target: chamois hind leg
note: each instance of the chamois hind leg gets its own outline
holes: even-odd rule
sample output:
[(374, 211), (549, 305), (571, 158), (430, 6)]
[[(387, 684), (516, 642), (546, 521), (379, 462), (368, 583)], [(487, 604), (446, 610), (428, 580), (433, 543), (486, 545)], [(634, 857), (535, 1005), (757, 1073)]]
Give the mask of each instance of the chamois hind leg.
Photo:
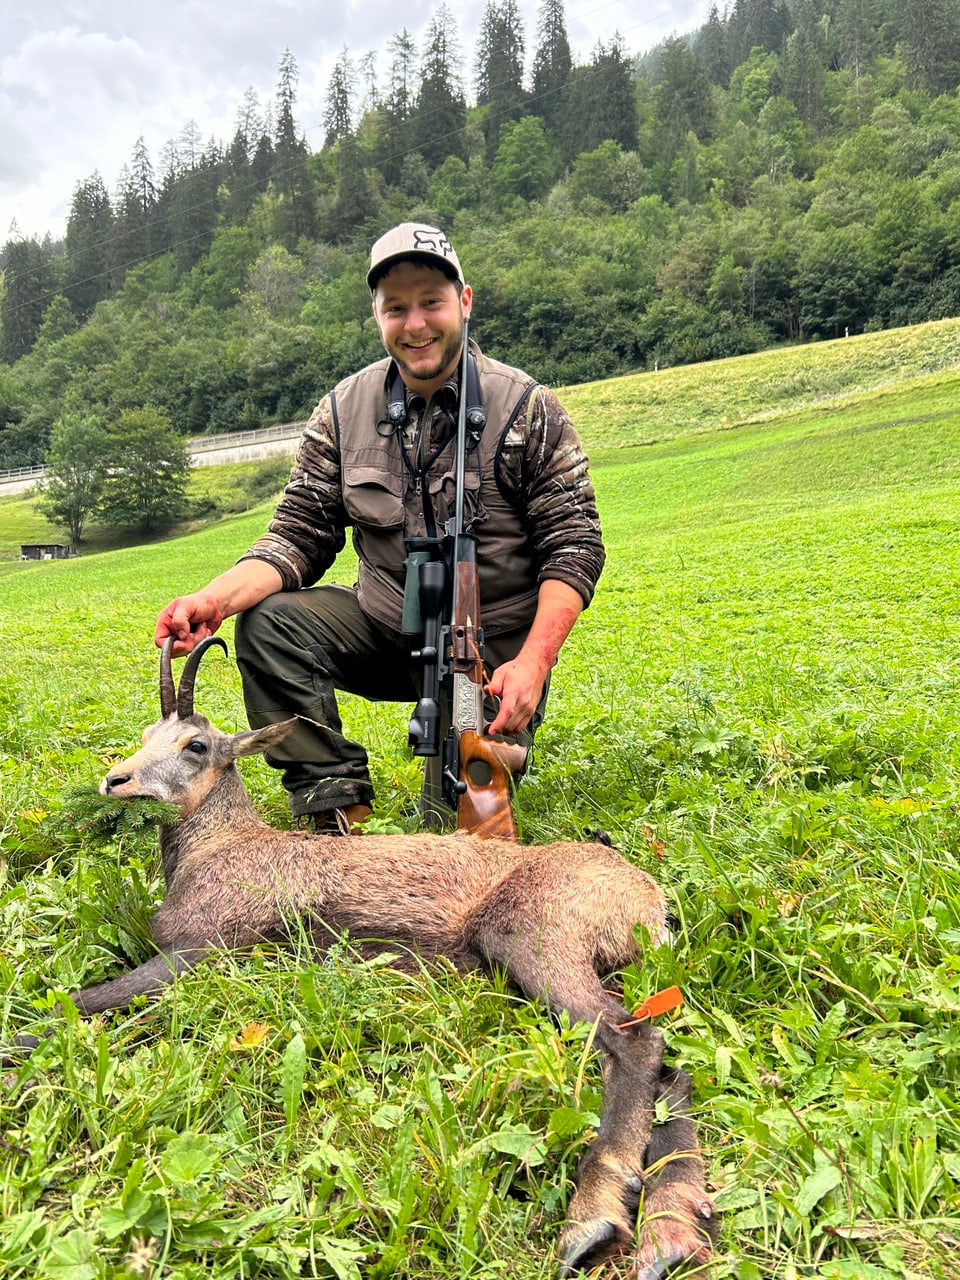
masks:
[(639, 1233), (635, 1252), (636, 1274), (651, 1279), (670, 1273), (687, 1262), (707, 1262), (716, 1239), (718, 1224), (712, 1202), (706, 1192), (705, 1173), (695, 1125), (690, 1115), (692, 1088), (689, 1074), (680, 1070), (664, 1066), (657, 1087), (657, 1101), (666, 1104), (667, 1119), (654, 1125), (646, 1151), (643, 1192), (639, 1208)]
[[(500, 916), (477, 921), (473, 943), (489, 963), (504, 967), (513, 981), (531, 998), (543, 1000), (554, 1012), (567, 1011), (572, 1021), (596, 1023), (596, 1042), (604, 1055), (604, 1100), (597, 1136), (581, 1161), (560, 1242), (561, 1274), (567, 1276), (617, 1257), (631, 1256), (636, 1277), (652, 1280), (687, 1261), (702, 1261), (709, 1257), (711, 1240), (704, 1224), (711, 1220), (712, 1208), (704, 1190), (704, 1173), (692, 1121), (684, 1110), (690, 1101), (683, 1074), (663, 1070), (663, 1035), (649, 1024), (637, 1024), (622, 1004), (606, 992), (590, 958), (571, 945), (570, 933), (550, 928), (504, 932)], [(662, 1094), (671, 1104), (670, 1119), (654, 1126), (655, 1103)], [(641, 1199), (645, 1204), (643, 1228), (638, 1242), (637, 1229)]]
[[(581, 1161), (560, 1242), (561, 1275), (568, 1276), (616, 1257), (631, 1256), (632, 1274), (642, 1280), (656, 1280), (688, 1264), (707, 1261), (712, 1249), (713, 1208), (705, 1190), (705, 1173), (692, 1120), (687, 1113), (690, 1086), (686, 1075), (662, 1067), (662, 1035), (647, 1024), (620, 1025), (631, 1020), (627, 1011), (618, 1005), (615, 1015), (600, 1011), (595, 1041), (604, 1054), (604, 1099), (597, 1136)], [(659, 1125), (654, 1122), (657, 1099), (666, 1098), (670, 1109), (669, 1118)]]

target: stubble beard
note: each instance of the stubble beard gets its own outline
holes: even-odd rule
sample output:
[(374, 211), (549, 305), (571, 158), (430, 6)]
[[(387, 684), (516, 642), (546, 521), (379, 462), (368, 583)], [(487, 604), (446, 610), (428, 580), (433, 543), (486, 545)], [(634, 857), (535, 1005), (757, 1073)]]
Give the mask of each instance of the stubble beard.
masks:
[(429, 382), (439, 377), (455, 360), (460, 350), (463, 338), (463, 325), (462, 321), (457, 330), (444, 344), (440, 354), (432, 365), (427, 369), (412, 366), (405, 358), (399, 343), (392, 354), (401, 372), (414, 382)]

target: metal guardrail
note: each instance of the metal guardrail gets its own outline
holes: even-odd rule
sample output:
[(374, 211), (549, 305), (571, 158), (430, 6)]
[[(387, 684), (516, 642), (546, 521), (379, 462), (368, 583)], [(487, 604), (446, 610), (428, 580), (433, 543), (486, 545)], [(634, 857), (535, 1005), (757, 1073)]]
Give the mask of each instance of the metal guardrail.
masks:
[(190, 440), (190, 449), (191, 453), (208, 451), (233, 445), (255, 444), (261, 441), (280, 438), (300, 433), (303, 429), (302, 421), (283, 424), (278, 424), (268, 427), (224, 434), (195, 437)]
[(23, 467), (8, 470), (0, 471), (0, 483), (4, 480), (26, 479), (34, 477), (41, 477), (45, 472), (45, 467), (41, 466)]
[[(243, 431), (190, 438), (189, 447), (191, 454), (208, 452), (218, 449), (245, 445), (299, 434), (303, 428), (303, 422), (293, 422)], [(45, 466), (37, 466), (0, 470), (0, 484), (31, 479), (40, 479), (45, 473)]]

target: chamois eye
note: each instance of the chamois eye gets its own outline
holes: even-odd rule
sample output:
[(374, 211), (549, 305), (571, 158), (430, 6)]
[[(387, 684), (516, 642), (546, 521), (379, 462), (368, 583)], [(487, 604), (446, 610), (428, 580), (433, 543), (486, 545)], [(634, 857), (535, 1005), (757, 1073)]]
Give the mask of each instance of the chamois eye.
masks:
[(205, 754), (207, 751), (207, 745), (201, 741), (197, 740), (193, 740), (187, 746), (187, 750), (199, 755)]

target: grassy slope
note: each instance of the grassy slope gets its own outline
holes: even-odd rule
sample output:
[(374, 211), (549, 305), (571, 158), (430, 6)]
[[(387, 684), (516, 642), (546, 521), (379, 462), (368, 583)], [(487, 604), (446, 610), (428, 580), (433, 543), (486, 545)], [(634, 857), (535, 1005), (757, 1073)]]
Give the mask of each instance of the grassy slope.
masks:
[(712, 431), (831, 404), (861, 401), (872, 392), (919, 380), (935, 395), (947, 395), (960, 375), (960, 319), (951, 319), (914, 327), (793, 348), (779, 348), (744, 357), (618, 378), (566, 390), (563, 397), (576, 421), (585, 423), (585, 432), (592, 449), (650, 443), (697, 431)]
[[(850, 391), (839, 402), (770, 414), (750, 391), (761, 357), (635, 379), (632, 410), (616, 386), (574, 389), (568, 399), (591, 447), (610, 557), (596, 602), (565, 649), (534, 769), (519, 795), (524, 840), (602, 827), (671, 889), (682, 923), (677, 948), (626, 977), (637, 996), (677, 980), (686, 1003), (666, 1024), (673, 1056), (693, 1071), (714, 1185), (725, 1214), (718, 1277), (956, 1277), (960, 1163), (956, 1013), (960, 1005), (960, 871), (956, 857), (960, 795), (960, 630), (956, 610), (960, 428), (949, 411), (953, 374), (932, 367), (884, 390)], [(495, 984), (442, 977), (401, 978), (339, 958), (331, 967), (267, 955), (181, 983), (177, 997), (134, 1017), (67, 1028), (28, 1069), (34, 1088), (0, 1095), (0, 1260), (9, 1275), (127, 1276), (124, 1254), (141, 1242), (178, 1275), (546, 1276), (563, 1191), (598, 1103), (598, 1076), (581, 1062), (581, 1033), (557, 1034)], [(155, 714), (155, 654), (148, 636), (158, 606), (232, 560), (263, 525), (261, 510), (168, 544), (19, 569), (5, 578), (0, 627), (0, 818), (12, 873), (0, 900), (0, 990), (10, 1026), (27, 1024), (52, 990), (91, 981), (146, 953), (144, 918), (159, 890), (149, 842), (132, 831), (105, 845), (67, 840), (45, 820), (71, 784), (92, 781)], [(372, 749), (384, 815), (409, 825), (418, 772), (403, 748), (405, 710), (348, 705), (347, 718)], [(232, 665), (211, 657), (197, 701), (225, 726), (243, 719)], [(255, 760), (246, 775), (268, 818), (285, 821), (275, 779)], [(622, 449), (612, 405), (649, 424), (657, 443)], [(697, 378), (714, 383), (712, 424), (690, 408)], [(652, 379), (677, 390), (673, 413), (646, 394)], [(851, 350), (871, 337), (804, 351), (805, 362)], [(876, 336), (878, 382), (892, 377)]]

